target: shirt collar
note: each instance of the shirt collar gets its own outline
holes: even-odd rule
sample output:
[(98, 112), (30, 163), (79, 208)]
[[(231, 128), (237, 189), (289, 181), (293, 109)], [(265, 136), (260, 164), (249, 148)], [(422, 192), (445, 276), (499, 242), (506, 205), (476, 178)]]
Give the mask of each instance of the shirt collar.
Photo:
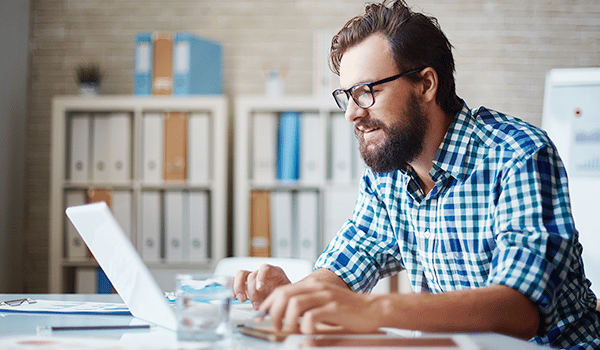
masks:
[(471, 140), (474, 127), (474, 118), (470, 110), (464, 101), (462, 109), (456, 114), (446, 133), (433, 161), (434, 166), (430, 174), (434, 180), (440, 176), (438, 169), (442, 170), (458, 180), (462, 180), (464, 176), (469, 173), (469, 169), (465, 169), (464, 165), (466, 156), (471, 147)]

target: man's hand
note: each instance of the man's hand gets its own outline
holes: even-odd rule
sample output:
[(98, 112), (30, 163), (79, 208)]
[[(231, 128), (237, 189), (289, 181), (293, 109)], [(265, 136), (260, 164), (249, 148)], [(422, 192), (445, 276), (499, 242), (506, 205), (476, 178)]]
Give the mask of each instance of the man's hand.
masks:
[(249, 299), (256, 310), (260, 305), (277, 287), (289, 284), (291, 283), (283, 270), (279, 267), (267, 264), (263, 264), (255, 271), (240, 270), (236, 272), (234, 279), (233, 290), (234, 294), (240, 302), (244, 302)]
[(359, 333), (368, 333), (376, 331), (379, 327), (378, 320), (377, 304), (378, 295), (359, 294), (344, 286), (326, 281), (308, 278), (297, 283), (278, 288), (268, 296), (261, 306), (259, 310), (268, 311), (274, 326), (277, 331), (301, 332), (307, 334), (319, 333), (318, 323), (341, 327), (346, 332)]

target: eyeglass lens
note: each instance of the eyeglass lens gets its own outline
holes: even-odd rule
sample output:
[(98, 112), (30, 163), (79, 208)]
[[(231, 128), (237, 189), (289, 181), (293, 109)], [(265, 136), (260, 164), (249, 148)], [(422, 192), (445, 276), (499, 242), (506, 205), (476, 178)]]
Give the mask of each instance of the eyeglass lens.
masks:
[[(366, 84), (362, 85), (359, 85), (351, 89), (349, 93), (350, 93), (353, 100), (362, 108), (368, 108), (374, 104), (374, 97), (371, 88)], [(346, 110), (349, 102), (349, 98), (347, 92), (343, 90), (336, 90), (334, 93), (334, 97), (339, 108), (346, 112)]]

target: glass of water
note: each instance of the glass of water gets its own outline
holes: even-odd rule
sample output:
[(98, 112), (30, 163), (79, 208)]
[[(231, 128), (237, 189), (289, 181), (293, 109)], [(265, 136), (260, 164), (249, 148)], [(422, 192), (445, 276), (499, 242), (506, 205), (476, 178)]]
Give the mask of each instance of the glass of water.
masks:
[(216, 276), (209, 274), (181, 274), (176, 276), (176, 314), (178, 323), (177, 328), (178, 340), (191, 341), (217, 341), (226, 338), (231, 332), (229, 317), (233, 292), (232, 288), (233, 278), (226, 276)]

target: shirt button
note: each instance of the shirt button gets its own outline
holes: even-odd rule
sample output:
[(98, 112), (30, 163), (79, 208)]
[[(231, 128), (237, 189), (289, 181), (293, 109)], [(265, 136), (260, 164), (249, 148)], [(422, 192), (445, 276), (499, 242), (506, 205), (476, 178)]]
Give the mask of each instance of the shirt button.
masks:
[(427, 229), (424, 233), (424, 237), (426, 238), (430, 238), (431, 236), (431, 232), (428, 230)]

